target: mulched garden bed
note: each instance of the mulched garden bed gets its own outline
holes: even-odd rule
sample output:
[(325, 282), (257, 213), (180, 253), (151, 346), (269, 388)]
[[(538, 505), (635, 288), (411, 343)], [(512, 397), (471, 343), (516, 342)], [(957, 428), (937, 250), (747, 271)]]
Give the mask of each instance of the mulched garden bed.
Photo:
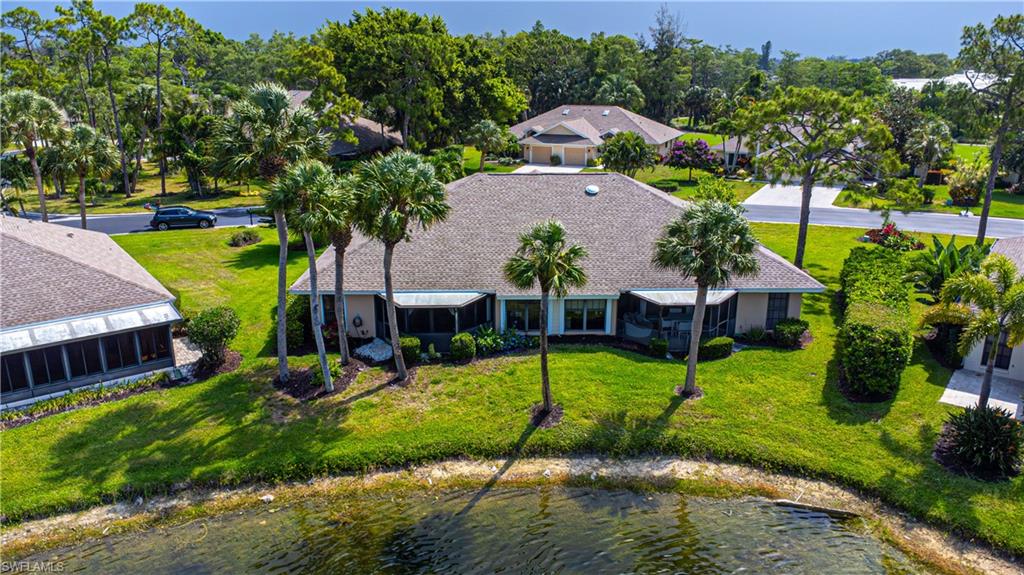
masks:
[(203, 381), (217, 375), (229, 373), (235, 371), (241, 365), (242, 357), (239, 352), (232, 350), (227, 350), (224, 355), (224, 360), (219, 366), (209, 366), (201, 359), (197, 364), (192, 376), (195, 382)]
[[(303, 368), (291, 370), (288, 382), (282, 385), (279, 378), (275, 377), (273, 384), (275, 388), (300, 401), (308, 401), (343, 391), (356, 380), (359, 374), (370, 367), (363, 360), (352, 357), (348, 365), (343, 367), (340, 373), (334, 380), (335, 391), (331, 393), (327, 393), (323, 385), (313, 387), (312, 383), (314, 371), (320, 369), (318, 364), (308, 368)], [(414, 370), (410, 369), (410, 383), (414, 378)]]
[(963, 468), (951, 453), (954, 446), (951, 430), (951, 426), (948, 422), (943, 424), (942, 430), (936, 443), (932, 454), (935, 461), (952, 473), (974, 479), (991, 482), (1003, 481), (1020, 474), (1019, 466), (1012, 475), (1008, 476), (996, 473), (981, 473)]
[(543, 404), (536, 404), (531, 407), (530, 413), (531, 417), (531, 422), (535, 427), (543, 429), (551, 428), (559, 424), (563, 420), (564, 412), (562, 406), (557, 404), (552, 407), (551, 411), (547, 412), (543, 412)]

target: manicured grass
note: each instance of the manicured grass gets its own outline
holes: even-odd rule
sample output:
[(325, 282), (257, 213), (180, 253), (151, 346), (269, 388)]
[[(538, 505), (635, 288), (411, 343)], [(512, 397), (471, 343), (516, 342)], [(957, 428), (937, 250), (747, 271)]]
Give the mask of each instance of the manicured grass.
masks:
[[(481, 152), (474, 147), (466, 145), (463, 150), (463, 165), (466, 176), (475, 173), (479, 170), (479, 165)], [(514, 171), (520, 165), (504, 166), (492, 162), (490, 163), (484, 163), (484, 173), (492, 172), (501, 173)]]
[[(160, 197), (160, 179), (156, 164), (144, 162), (139, 178), (136, 191), (131, 198), (125, 198), (123, 194), (113, 194), (95, 197), (95, 204), (87, 207), (88, 214), (128, 213), (145, 211), (144, 205), (159, 200), (163, 206), (183, 204), (198, 209), (210, 209), (261, 205), (260, 193), (265, 189), (260, 182), (254, 182), (249, 185), (223, 181), (219, 183), (219, 193), (215, 195), (209, 193), (213, 186), (203, 198), (198, 197), (189, 190), (186, 177), (183, 171), (167, 174), (166, 181), (168, 195)], [(48, 188), (47, 207), (50, 214), (78, 214), (77, 189), (77, 181), (68, 183), (69, 193), (58, 199), (52, 189)], [(38, 209), (38, 198), (34, 187), (24, 193), (26, 208), (33, 211)]]
[(967, 161), (972, 161), (980, 154), (986, 161), (988, 157), (988, 146), (984, 145), (973, 144), (955, 143), (953, 152), (954, 156), (961, 158)]
[[(548, 431), (527, 426), (528, 410), (540, 397), (536, 354), (486, 360), (467, 366), (429, 366), (420, 368), (413, 386), (395, 389), (380, 385), (387, 376), (373, 369), (337, 397), (302, 406), (273, 392), (270, 382), (274, 372), (270, 347), (275, 291), (276, 246), (272, 230), (262, 230), (264, 242), (241, 249), (225, 245), (231, 230), (184, 231), (120, 236), (116, 240), (164, 283), (181, 291), (186, 309), (226, 303), (238, 310), (244, 325), (234, 345), (245, 357), (241, 370), (202, 383), (140, 395), (125, 400), (57, 415), (3, 433), (0, 460), (3, 513), (13, 518), (100, 501), (123, 490), (158, 490), (180, 481), (231, 483), (254, 479), (299, 479), (318, 474), (455, 457), (500, 456), (521, 448), (524, 455), (594, 452), (611, 455), (662, 453), (723, 458), (834, 479), (869, 492), (920, 517), (979, 536), (1015, 553), (1024, 553), (1024, 477), (1001, 483), (978, 482), (948, 473), (931, 459), (931, 449), (950, 407), (937, 403), (950, 373), (930, 359), (919, 344), (895, 400), (877, 404), (850, 404), (835, 390), (834, 340), (837, 328), (831, 299), (842, 261), (856, 242), (859, 230), (811, 226), (806, 268), (831, 288), (829, 293), (805, 297), (802, 314), (810, 321), (815, 341), (804, 351), (749, 348), (728, 359), (701, 364), (698, 380), (707, 395), (699, 402), (683, 404), (671, 392), (683, 379), (686, 365), (598, 346), (556, 346), (550, 361), (554, 395), (567, 414), (562, 424)], [(796, 227), (782, 224), (752, 224), (764, 244), (790, 259), (795, 251)], [(293, 254), (288, 273), (294, 280), (306, 265), (302, 254)], [(292, 365), (311, 365), (313, 356), (293, 358)]]
[[(993, 200), (990, 215), (994, 217), (1016, 218), (1024, 219), (1024, 195), (1011, 195), (1006, 190), (994, 189), (993, 194)], [(894, 205), (891, 200), (876, 197), (860, 198), (844, 190), (837, 198), (833, 204), (837, 206), (867, 208), (880, 208)], [(946, 213), (960, 213), (964, 208), (957, 206), (945, 206), (946, 201), (950, 199), (947, 185), (928, 185), (924, 187), (935, 191), (935, 196), (932, 204), (920, 206), (916, 211), (922, 211)], [(980, 215), (983, 207), (983, 197), (981, 202), (969, 210), (975, 215)]]
[[(689, 170), (679, 169), (664, 165), (659, 165), (651, 170), (643, 170), (638, 173), (636, 179), (640, 181), (656, 187), (664, 183), (674, 183), (678, 188), (672, 195), (685, 199), (692, 197), (696, 190), (697, 180), (701, 177), (711, 175), (701, 170), (693, 170), (691, 179)], [(738, 201), (742, 201), (764, 186), (764, 183), (750, 182), (739, 180), (725, 180), (728, 185), (734, 189)]]
[(724, 139), (721, 135), (704, 132), (684, 132), (680, 139), (686, 141), (692, 141), (700, 139), (705, 141), (712, 147), (723, 143)]

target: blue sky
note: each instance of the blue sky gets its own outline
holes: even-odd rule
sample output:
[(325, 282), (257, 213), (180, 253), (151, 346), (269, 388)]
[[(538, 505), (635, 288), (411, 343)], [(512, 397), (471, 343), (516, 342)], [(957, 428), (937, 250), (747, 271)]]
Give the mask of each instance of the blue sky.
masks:
[[(805, 55), (863, 57), (887, 48), (905, 48), (923, 52), (943, 52), (956, 55), (962, 26), (991, 21), (995, 15), (1021, 12), (1024, 2), (832, 2), (744, 2), (723, 1), (717, 2), (669, 2), (670, 9), (683, 17), (687, 35), (712, 44), (757, 49), (764, 42), (771, 39), (775, 53), (787, 48)], [(633, 36), (647, 31), (661, 2), (518, 2), (496, 1), (458, 2), (419, 1), (386, 3), (390, 5), (443, 16), (453, 34), (514, 32), (530, 28), (537, 19), (572, 36), (588, 36), (593, 32), (619, 33)], [(308, 35), (326, 20), (346, 20), (354, 10), (383, 6), (382, 2), (283, 2), (238, 0), (227, 2), (186, 1), (165, 3), (182, 8), (203, 25), (240, 40), (254, 32), (267, 36), (276, 30)], [(18, 5), (27, 5), (46, 15), (52, 15), (54, 2), (3, 1), (4, 11)], [(131, 12), (132, 2), (95, 2), (103, 11), (119, 16)]]

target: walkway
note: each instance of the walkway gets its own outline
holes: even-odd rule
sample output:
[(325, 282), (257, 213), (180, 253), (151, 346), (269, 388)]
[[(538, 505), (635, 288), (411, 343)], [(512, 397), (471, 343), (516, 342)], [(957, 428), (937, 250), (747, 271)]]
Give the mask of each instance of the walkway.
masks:
[[(983, 375), (963, 369), (954, 372), (939, 402), (964, 407), (977, 405)], [(994, 375), (993, 379), (989, 405), (1007, 410), (1018, 420), (1024, 421), (1024, 382), (1017, 381)]]
[[(798, 207), (801, 205), (802, 189), (799, 185), (775, 185), (769, 184), (764, 186), (743, 202), (744, 205), (761, 205)], [(824, 207), (831, 207), (841, 191), (842, 187), (813, 186), (812, 191), (812, 196), (810, 204), (811, 208)]]

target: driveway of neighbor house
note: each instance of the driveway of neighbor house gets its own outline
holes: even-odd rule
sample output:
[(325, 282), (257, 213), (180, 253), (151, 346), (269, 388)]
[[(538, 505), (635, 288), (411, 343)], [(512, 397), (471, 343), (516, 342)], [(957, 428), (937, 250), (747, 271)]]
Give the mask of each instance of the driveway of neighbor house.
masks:
[[(745, 200), (742, 204), (749, 205), (762, 205), (800, 207), (802, 191), (801, 186), (787, 185), (775, 185), (767, 184)], [(812, 196), (810, 204), (810, 208), (819, 208), (830, 207), (841, 191), (841, 187), (814, 186), (812, 190)]]
[(556, 174), (573, 174), (581, 172), (584, 166), (570, 166), (564, 165), (556, 166), (552, 166), (548, 164), (534, 163), (528, 163), (516, 169), (513, 173), (533, 173)]
[[(954, 372), (939, 402), (964, 407), (977, 405), (983, 375), (961, 369)], [(1018, 420), (1024, 421), (1024, 382), (1017, 381), (998, 376), (993, 376), (989, 405), (1006, 409)]]

